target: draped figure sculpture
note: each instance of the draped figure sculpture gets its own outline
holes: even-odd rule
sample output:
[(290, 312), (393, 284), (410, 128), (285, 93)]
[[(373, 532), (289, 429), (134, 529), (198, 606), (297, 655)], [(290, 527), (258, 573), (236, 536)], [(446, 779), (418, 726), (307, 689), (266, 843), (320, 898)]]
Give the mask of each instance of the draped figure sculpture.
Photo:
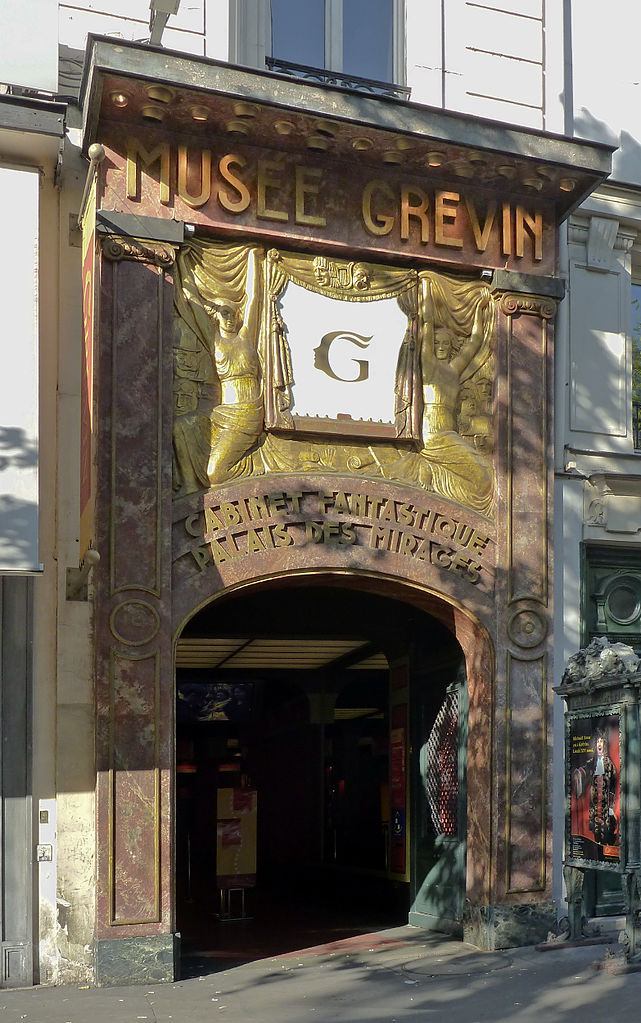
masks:
[(420, 352), (423, 398), (423, 447), (420, 455), (429, 462), (433, 489), (447, 497), (487, 513), (493, 498), (493, 473), (488, 459), (457, 431), (457, 419), (460, 403), (459, 397), (462, 383), (471, 377), (489, 357), (488, 336), (493, 316), (492, 300), (488, 289), (479, 292), (478, 286), (461, 285), (448, 287), (433, 274), (420, 279), (419, 311), (420, 329)]
[[(208, 257), (212, 253), (205, 246), (194, 244), (180, 254), (178, 267), (182, 286), (175, 299), (180, 314), (200, 339), (211, 359), (218, 400), (210, 410), (176, 418), (174, 426), (174, 443), (175, 457), (185, 489), (190, 489), (191, 477), (207, 487), (250, 473), (253, 468), (247, 454), (262, 434), (264, 418), (261, 375), (258, 350), (264, 250), (252, 248), (238, 260), (238, 246), (229, 246), (226, 265), (218, 250), (216, 265)], [(243, 298), (239, 293), (239, 281), (245, 281)]]
[(261, 250), (252, 249), (248, 258), (248, 276), (253, 282), (244, 317), (238, 304), (216, 297), (211, 307), (205, 306), (217, 328), (213, 349), (215, 367), (221, 387), (221, 404), (214, 409), (211, 416), (212, 426), (211, 453), (208, 461), (207, 474), (210, 485), (225, 481), (239, 458), (261, 434), (263, 425), (263, 412), (257, 344), (259, 317), (260, 289), (258, 266), (265, 255)]

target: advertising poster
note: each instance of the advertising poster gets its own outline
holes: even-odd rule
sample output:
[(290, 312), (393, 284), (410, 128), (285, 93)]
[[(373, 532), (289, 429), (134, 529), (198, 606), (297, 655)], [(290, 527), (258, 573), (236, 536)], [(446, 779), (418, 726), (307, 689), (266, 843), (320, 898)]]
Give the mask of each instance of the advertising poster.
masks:
[(253, 887), (256, 882), (257, 833), (257, 791), (252, 789), (220, 788), (217, 794), (217, 839), (216, 862), (216, 883), (218, 888), (241, 887)]
[(227, 721), (237, 722), (248, 720), (251, 716), (253, 701), (253, 683), (237, 683), (182, 681), (177, 684), (177, 718), (180, 723)]
[(573, 718), (568, 721), (569, 791), (569, 859), (573, 861), (587, 861), (617, 866), (620, 860), (621, 784), (620, 715), (613, 713)]

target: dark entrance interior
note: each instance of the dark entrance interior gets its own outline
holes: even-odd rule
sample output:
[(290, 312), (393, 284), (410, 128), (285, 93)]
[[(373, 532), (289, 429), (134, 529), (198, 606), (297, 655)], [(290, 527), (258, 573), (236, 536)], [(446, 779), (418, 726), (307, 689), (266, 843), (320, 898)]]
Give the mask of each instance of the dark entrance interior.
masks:
[(452, 693), (462, 680), (462, 651), (451, 633), (433, 617), (405, 602), (363, 590), (308, 585), (259, 589), (212, 602), (190, 620), (178, 641), (176, 664), (177, 705), (176, 854), (177, 925), (185, 955), (226, 965), (323, 944), (411, 922), (433, 926), (437, 917), (455, 918), (464, 896), (464, 784), (459, 721), (452, 713)]

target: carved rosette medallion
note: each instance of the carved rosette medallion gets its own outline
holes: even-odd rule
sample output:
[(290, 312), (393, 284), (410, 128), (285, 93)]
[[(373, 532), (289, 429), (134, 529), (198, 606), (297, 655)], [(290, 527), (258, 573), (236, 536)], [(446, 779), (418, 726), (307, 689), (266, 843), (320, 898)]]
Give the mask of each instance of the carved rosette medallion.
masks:
[(521, 608), (513, 612), (508, 619), (507, 630), (509, 637), (515, 645), (523, 649), (531, 649), (537, 647), (545, 639), (548, 630), (547, 623), (537, 610), (530, 608)]
[(148, 602), (140, 599), (131, 599), (120, 603), (112, 610), (109, 621), (112, 634), (118, 641), (126, 646), (133, 647), (142, 646), (152, 641), (158, 633), (160, 626), (160, 617), (157, 610)]

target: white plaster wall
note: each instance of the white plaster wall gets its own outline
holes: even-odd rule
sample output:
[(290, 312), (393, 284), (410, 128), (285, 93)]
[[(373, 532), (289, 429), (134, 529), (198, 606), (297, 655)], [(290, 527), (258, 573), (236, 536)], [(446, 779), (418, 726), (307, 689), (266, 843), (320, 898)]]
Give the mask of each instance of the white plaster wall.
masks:
[[(52, 161), (41, 161), (39, 293), (40, 317), (40, 433), (42, 440), (39, 458), (40, 512), (40, 558), (44, 569), (42, 575), (34, 579), (33, 676), (33, 834), (37, 837), (40, 804), (51, 807), (56, 795), (55, 747), (56, 741), (56, 633), (58, 556), (56, 530), (57, 522), (56, 500), (57, 450), (56, 401), (58, 336), (58, 226), (59, 194), (54, 184), (54, 166)], [(34, 950), (34, 959), (39, 962), (39, 978), (42, 983), (57, 981), (55, 878), (56, 867), (54, 842), (54, 863), (37, 865), (39, 900), (34, 912), (39, 944)]]
[(609, 0), (606, 14), (601, 0), (574, 0), (572, 7), (572, 41), (573, 63), (571, 74), (575, 133), (582, 137), (606, 142), (620, 147), (613, 160), (613, 179), (632, 184), (641, 184), (641, 73), (639, 69), (639, 40), (641, 36), (641, 6), (628, 0)]
[(571, 42), (566, 31), (566, 23), (569, 19), (566, 4), (561, 0), (543, 0), (544, 40), (543, 126), (546, 131), (561, 134), (571, 134), (571, 113), (569, 109), (568, 83), (572, 60), (570, 46)]
[(205, 48), (206, 56), (223, 61), (231, 61), (235, 59), (232, 49), (232, 7), (234, 0), (204, 0)]
[(629, 249), (633, 236), (612, 217), (574, 216), (569, 226), (569, 277), (567, 299), (567, 338), (559, 337), (560, 344), (567, 344), (568, 356), (564, 369), (567, 374), (567, 406), (564, 417), (566, 425), (566, 444), (586, 450), (631, 453), (633, 449), (631, 417), (630, 275)]
[[(0, 34), (0, 83), (52, 92), (56, 90), (58, 74), (57, 19), (57, 0), (4, 0), (0, 6), (1, 29)], [(39, 32), (34, 32), (34, 25), (39, 25)]]
[(56, 774), (58, 830), (58, 889), (59, 907), (57, 937), (60, 983), (86, 983), (91, 980), (95, 903), (95, 785), (94, 714), (91, 602), (66, 600), (66, 569), (79, 567), (79, 482), (80, 444), (79, 437), (82, 324), (81, 299), (81, 250), (78, 246), (77, 217), (88, 165), (79, 155), (80, 132), (71, 128), (66, 145), (60, 207), (59, 263), (60, 277), (57, 425), (59, 441), (58, 482), (58, 565), (57, 584), (58, 606), (57, 631), (57, 747)]
[[(80, 50), (85, 50), (87, 33), (111, 35), (128, 40), (149, 40), (149, 0), (78, 0), (78, 3), (59, 3), (59, 40), (61, 44)], [(178, 14), (169, 18), (161, 40), (165, 48), (204, 56), (206, 52), (205, 33), (205, 16), (206, 0), (182, 0)], [(226, 30), (224, 15), (219, 25), (216, 11), (209, 2), (208, 7), (211, 20), (208, 32), (216, 42), (213, 49), (220, 49), (220, 32)], [(227, 6), (226, 0), (220, 0), (221, 13)], [(209, 55), (220, 56), (218, 52)]]
[[(412, 100), (474, 115), (537, 128), (545, 127), (545, 92), (544, 1), (537, 0), (450, 0), (443, 6), (439, 0), (406, 0), (407, 83), (412, 89)], [(550, 49), (549, 56), (558, 62), (562, 53), (557, 46)]]
[(412, 90), (411, 98), (413, 102), (439, 107), (443, 106), (444, 97), (443, 52), (443, 24), (441, 0), (406, 0), (406, 28), (405, 39), (406, 61), (406, 83)]
[[(583, 522), (583, 480), (579, 477), (558, 475), (555, 485), (554, 550), (563, 553), (555, 561), (554, 626), (554, 678), (551, 683), (558, 686), (568, 657), (579, 649), (581, 636), (580, 617), (581, 571), (580, 556)], [(564, 740), (564, 701), (550, 693), (553, 704), (552, 816), (553, 820), (553, 897), (560, 911), (564, 916), (562, 863), (564, 850), (565, 819)]]
[(40, 176), (37, 168), (2, 163), (0, 167), (0, 193), (4, 212), (3, 226), (12, 243), (0, 249), (0, 293), (2, 297), (0, 339), (0, 397), (2, 449), (0, 464), (0, 571), (37, 571), (39, 566), (38, 543), (38, 390), (39, 334), (37, 292), (33, 281), (37, 280), (40, 225)]

